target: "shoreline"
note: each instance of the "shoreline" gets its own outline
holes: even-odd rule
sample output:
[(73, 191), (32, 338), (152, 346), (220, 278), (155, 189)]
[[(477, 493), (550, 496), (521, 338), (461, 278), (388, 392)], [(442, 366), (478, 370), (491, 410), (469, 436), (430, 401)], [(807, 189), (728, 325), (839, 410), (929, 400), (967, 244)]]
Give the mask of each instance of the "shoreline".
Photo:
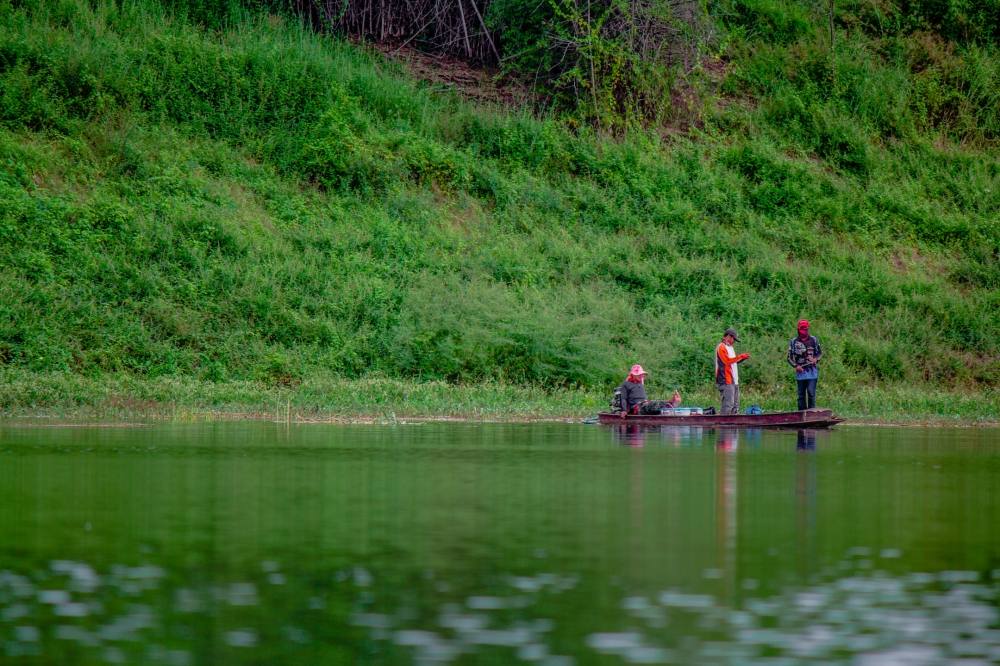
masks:
[[(601, 425), (584, 421), (586, 417), (578, 415), (553, 416), (507, 415), (476, 418), (451, 415), (388, 415), (374, 416), (359, 414), (302, 415), (293, 413), (286, 419), (276, 419), (273, 414), (246, 412), (228, 412), (208, 410), (187, 412), (177, 415), (140, 413), (115, 415), (77, 414), (54, 415), (50, 414), (0, 414), (0, 428), (139, 428), (170, 424), (255, 422), (291, 426), (327, 425), (350, 426), (386, 426), (440, 424), (534, 424)], [(852, 419), (848, 417), (838, 428), (946, 428), (983, 429), (1000, 428), (1000, 419), (971, 421), (953, 417), (929, 417), (922, 415), (911, 420), (866, 418)]]
[[(15, 423), (103, 423), (222, 421), (268, 421), (282, 423), (385, 424), (441, 422), (486, 423), (578, 422), (606, 409), (610, 392), (592, 388), (524, 386), (490, 381), (468, 384), (390, 378), (382, 376), (348, 379), (331, 375), (310, 377), (290, 386), (250, 380), (214, 382), (182, 376), (150, 378), (119, 374), (90, 377), (65, 373), (33, 373), (0, 367), (0, 426)], [(889, 385), (853, 387), (821, 386), (820, 404), (847, 420), (844, 426), (1000, 427), (1000, 389), (968, 390)], [(793, 389), (785, 385), (746, 387), (742, 402), (744, 408), (756, 404), (769, 413), (795, 409)], [(680, 386), (685, 405), (715, 405), (718, 397), (712, 386), (699, 386), (693, 389)], [(667, 388), (651, 384), (650, 395), (666, 394)]]

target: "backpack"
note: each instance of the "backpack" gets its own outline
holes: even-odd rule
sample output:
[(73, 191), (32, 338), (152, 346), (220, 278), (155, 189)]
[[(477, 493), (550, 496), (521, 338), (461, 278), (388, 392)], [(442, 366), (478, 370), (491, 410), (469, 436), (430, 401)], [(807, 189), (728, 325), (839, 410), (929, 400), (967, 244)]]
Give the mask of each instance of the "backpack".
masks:
[(614, 390), (610, 403), (611, 410), (614, 412), (626, 411), (623, 402), (623, 393), (621, 387), (619, 387)]

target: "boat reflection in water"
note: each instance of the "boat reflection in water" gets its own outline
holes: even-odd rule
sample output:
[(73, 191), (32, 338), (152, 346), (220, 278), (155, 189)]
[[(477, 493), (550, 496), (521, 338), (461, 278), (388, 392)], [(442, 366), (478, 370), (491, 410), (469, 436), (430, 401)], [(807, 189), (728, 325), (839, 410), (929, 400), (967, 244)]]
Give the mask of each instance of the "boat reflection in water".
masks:
[(703, 435), (703, 429), (701, 428), (686, 426), (659, 426), (654, 429), (658, 434), (659, 441), (663, 443), (674, 447), (693, 446), (701, 446)]
[(622, 423), (609, 426), (613, 441), (620, 445), (638, 448), (644, 447), (648, 444), (653, 446), (690, 447), (701, 446), (706, 436), (710, 441), (713, 436), (713, 430), (695, 427), (679, 426), (654, 426)]
[(650, 429), (636, 424), (626, 424), (624, 423), (611, 426), (611, 430), (614, 441), (621, 445), (637, 448), (641, 448), (645, 446), (645, 439)]
[(721, 428), (723, 429), (713, 430), (709, 429), (707, 432), (710, 437), (714, 433), (715, 437), (716, 449), (724, 451), (735, 451), (741, 447), (746, 448), (760, 448), (762, 437), (762, 429), (758, 428), (747, 428), (741, 429)]
[(695, 447), (714, 444), (717, 449), (730, 450), (734, 451), (741, 447), (757, 448), (761, 445), (763, 428), (707, 428), (692, 426), (663, 426), (622, 423), (609, 426), (613, 441), (620, 445), (636, 448), (641, 448), (646, 446)]
[[(706, 454), (714, 450), (714, 503), (715, 551), (712, 563), (706, 568), (705, 577), (717, 580), (719, 597), (734, 603), (743, 592), (738, 575), (740, 474), (753, 469), (745, 455), (762, 449), (764, 440), (771, 447), (777, 444), (784, 451), (794, 456), (794, 477), (788, 478), (794, 485), (794, 518), (796, 548), (803, 556), (798, 559), (798, 573), (804, 580), (815, 574), (819, 560), (817, 553), (817, 439), (828, 435), (827, 431), (804, 429), (795, 432), (795, 454), (791, 450), (791, 432), (780, 433), (756, 428), (705, 428), (678, 426), (645, 426), (621, 423), (611, 426), (613, 441), (617, 444), (634, 448), (685, 448), (702, 449)], [(644, 466), (640, 458), (635, 458), (631, 488), (636, 498), (633, 520), (641, 520), (643, 476), (640, 471)], [(753, 486), (757, 481), (746, 479)]]

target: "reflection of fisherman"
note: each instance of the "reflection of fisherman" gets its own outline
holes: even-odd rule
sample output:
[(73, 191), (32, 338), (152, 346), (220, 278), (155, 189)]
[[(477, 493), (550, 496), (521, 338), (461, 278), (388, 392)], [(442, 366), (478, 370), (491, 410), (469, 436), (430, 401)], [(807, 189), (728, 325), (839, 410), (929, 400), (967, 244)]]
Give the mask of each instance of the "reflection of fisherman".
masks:
[(619, 388), (621, 396), (620, 400), (622, 409), (621, 417), (625, 418), (626, 414), (660, 414), (661, 409), (680, 405), (681, 397), (679, 392), (675, 391), (670, 401), (651, 401), (647, 399), (644, 383), (646, 373), (640, 364), (633, 365), (627, 378)]
[(733, 451), (737, 449), (739, 445), (739, 430), (723, 428), (719, 430), (717, 437), (716, 449), (722, 451)]
[(797, 383), (798, 405), (798, 410), (813, 409), (816, 405), (815, 395), (818, 376), (818, 363), (823, 354), (818, 340), (809, 333), (810, 323), (804, 319), (799, 321), (797, 326), (798, 336), (790, 340), (787, 358), (788, 362), (794, 369)]

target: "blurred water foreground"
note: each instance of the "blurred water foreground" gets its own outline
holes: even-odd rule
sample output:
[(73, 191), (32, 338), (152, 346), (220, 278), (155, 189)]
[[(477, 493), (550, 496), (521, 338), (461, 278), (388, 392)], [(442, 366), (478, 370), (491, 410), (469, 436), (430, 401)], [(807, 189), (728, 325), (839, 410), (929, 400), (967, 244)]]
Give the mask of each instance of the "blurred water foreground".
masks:
[(474, 663), (599, 664), (634, 663), (832, 663), (897, 664), (988, 663), (1000, 660), (1000, 502), (995, 491), (1000, 475), (996, 430), (837, 428), (830, 432), (619, 428), (560, 424), (439, 424), (375, 426), (292, 425), (242, 422), (106, 428), (39, 428), (0, 426), (0, 661), (17, 664)]

